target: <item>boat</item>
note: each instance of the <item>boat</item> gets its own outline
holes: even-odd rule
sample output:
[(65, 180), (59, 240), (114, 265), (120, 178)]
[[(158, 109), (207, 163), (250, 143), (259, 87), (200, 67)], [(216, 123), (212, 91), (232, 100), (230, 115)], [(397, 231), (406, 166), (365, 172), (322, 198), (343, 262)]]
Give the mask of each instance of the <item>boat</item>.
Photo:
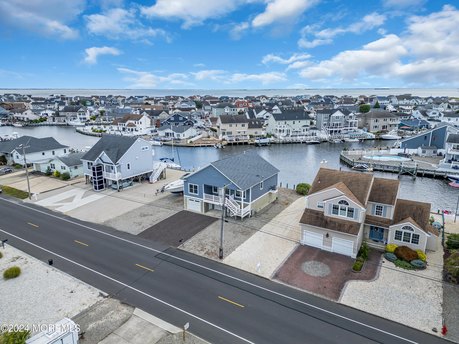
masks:
[(219, 149), (223, 149), (224, 147), (222, 143), (216, 143), (214, 146), (214, 148)]
[(14, 127), (23, 127), (24, 125), (20, 123), (16, 122), (12, 124)]
[(459, 183), (459, 175), (452, 174), (448, 174), (450, 175), (447, 175), (447, 177), (449, 181)]
[(151, 145), (154, 146), (161, 146), (164, 144), (160, 141), (156, 140), (152, 139), (153, 140), (150, 140)]
[(67, 123), (68, 125), (73, 126), (79, 126), (84, 127), (85, 125), (85, 123), (80, 121), (81, 120), (69, 120)]
[(453, 181), (448, 184), (448, 185), (455, 188), (459, 188), (459, 181)]
[(346, 138), (345, 137), (344, 142), (359, 142), (359, 139), (357, 138)]
[(328, 142), (331, 143), (342, 143), (343, 141), (342, 139), (338, 139), (334, 138), (336, 139), (329, 139)]
[(271, 144), (271, 140), (268, 138), (259, 138), (255, 140), (255, 145), (258, 146), (267, 146)]
[(380, 138), (383, 140), (400, 140), (402, 137), (397, 134), (397, 131), (393, 130), (394, 131), (389, 132), (386, 134), (381, 135)]
[(308, 139), (304, 142), (307, 144), (319, 144), (322, 142), (318, 139), (312, 138), (310, 139)]
[(351, 168), (354, 170), (362, 172), (372, 172), (373, 170), (373, 168), (372, 167), (367, 165), (368, 164), (358, 164), (356, 165), (355, 165)]
[(180, 165), (175, 163), (173, 158), (160, 158), (159, 160), (167, 165), (167, 168), (176, 169), (181, 169), (181, 167)]
[(184, 181), (183, 179), (179, 179), (179, 180), (174, 181), (164, 186), (162, 190), (167, 191), (171, 193), (183, 193)]

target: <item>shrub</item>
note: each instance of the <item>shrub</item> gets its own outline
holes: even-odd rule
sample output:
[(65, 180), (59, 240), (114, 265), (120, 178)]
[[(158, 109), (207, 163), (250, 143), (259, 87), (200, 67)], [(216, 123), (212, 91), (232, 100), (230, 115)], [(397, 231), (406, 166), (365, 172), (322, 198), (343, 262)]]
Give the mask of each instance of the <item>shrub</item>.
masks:
[(69, 172), (65, 172), (61, 174), (61, 179), (64, 180), (69, 180), (70, 178), (70, 176)]
[(451, 255), (445, 261), (445, 267), (446, 271), (454, 277), (459, 279), (459, 251), (453, 251)]
[(419, 259), (416, 259), (410, 262), (410, 264), (414, 267), (418, 269), (425, 269), (426, 267), (426, 263), (423, 261)]
[(366, 113), (370, 111), (371, 107), (369, 104), (362, 104), (361, 106), (360, 104), (359, 111), (361, 113)]
[(364, 261), (360, 259), (357, 259), (354, 263), (352, 267), (353, 270), (356, 271), (361, 271), (362, 267), (363, 267)]
[(394, 253), (397, 257), (398, 258), (407, 262), (409, 262), (413, 260), (418, 258), (418, 254), (412, 249), (406, 246), (400, 246), (395, 249)]
[(307, 195), (311, 187), (311, 185), (306, 183), (299, 183), (296, 187), (296, 192), (301, 195)]
[(418, 259), (424, 262), (426, 262), (427, 257), (426, 256), (426, 255), (422, 250), (418, 249), (417, 248), (416, 252), (418, 256)]
[(367, 243), (364, 241), (361, 246), (359, 250), (358, 255), (360, 257), (364, 260), (367, 260), (369, 256), (370, 249)]
[(389, 252), (385, 252), (387, 253), (384, 253), (384, 256), (388, 261), (393, 262), (397, 260), (397, 256), (393, 253)]
[(413, 270), (415, 268), (408, 262), (403, 260), (397, 259), (398, 260), (394, 261), (394, 264), (398, 267), (409, 270)]
[(455, 233), (456, 234), (449, 234), (446, 241), (446, 247), (451, 250), (458, 249), (459, 249), (459, 234)]
[(4, 253), (0, 252), (0, 259), (3, 258), (3, 254)]
[(5, 156), (4, 155), (0, 155), (0, 165), (5, 165), (7, 164), (7, 160)]
[(53, 174), (55, 176), (53, 177), (59, 178), (61, 174), (58, 170), (55, 170)]
[(45, 173), (46, 176), (51, 176), (52, 175), (52, 171), (50, 167), (48, 166)]
[(16, 266), (13, 266), (4, 271), (3, 275), (4, 279), (10, 279), (18, 277), (21, 273), (21, 271), (20, 267)]
[(399, 246), (395, 244), (387, 244), (385, 247), (385, 251), (390, 253), (394, 253), (395, 249)]
[(15, 164), (14, 167), (16, 169), (21, 169), (23, 166), (20, 164)]
[(25, 344), (27, 339), (30, 337), (30, 331), (28, 330), (21, 330), (17, 331), (5, 331), (0, 334), (0, 343), (3, 344)]

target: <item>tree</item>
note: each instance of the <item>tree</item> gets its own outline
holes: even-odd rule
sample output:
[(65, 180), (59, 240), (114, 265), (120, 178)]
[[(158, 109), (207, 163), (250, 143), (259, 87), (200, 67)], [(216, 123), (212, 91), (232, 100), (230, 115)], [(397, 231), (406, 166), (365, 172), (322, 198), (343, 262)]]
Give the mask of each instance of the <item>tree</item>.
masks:
[(369, 112), (371, 108), (370, 105), (366, 104), (362, 104), (361, 106), (360, 104), (359, 111), (361, 113), (365, 113)]
[(296, 192), (301, 195), (307, 195), (311, 187), (311, 185), (307, 183), (299, 183), (296, 187)]
[(377, 100), (374, 106), (374, 108), (380, 108), (380, 105), (378, 101)]
[(194, 101), (196, 105), (197, 110), (198, 109), (202, 109), (203, 105), (201, 101), (196, 100)]

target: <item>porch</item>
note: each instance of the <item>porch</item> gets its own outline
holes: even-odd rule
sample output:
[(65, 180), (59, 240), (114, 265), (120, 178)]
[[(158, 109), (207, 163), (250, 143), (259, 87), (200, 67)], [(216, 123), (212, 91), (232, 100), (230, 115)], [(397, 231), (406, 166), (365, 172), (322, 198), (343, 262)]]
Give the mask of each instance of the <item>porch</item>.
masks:
[(389, 229), (384, 227), (373, 225), (371, 225), (365, 224), (364, 229), (364, 237), (368, 245), (375, 248), (384, 250), (385, 246), (386, 245), (388, 241)]

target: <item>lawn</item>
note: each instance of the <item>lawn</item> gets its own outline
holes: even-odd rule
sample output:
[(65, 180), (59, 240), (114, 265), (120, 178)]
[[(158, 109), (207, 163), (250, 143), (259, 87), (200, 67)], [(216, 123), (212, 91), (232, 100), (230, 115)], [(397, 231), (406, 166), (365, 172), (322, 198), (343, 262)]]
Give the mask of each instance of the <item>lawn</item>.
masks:
[(25, 199), (28, 198), (28, 193), (24, 191), (14, 188), (8, 186), (4, 186), (0, 185), (0, 187), (2, 190), (4, 194), (21, 199)]

